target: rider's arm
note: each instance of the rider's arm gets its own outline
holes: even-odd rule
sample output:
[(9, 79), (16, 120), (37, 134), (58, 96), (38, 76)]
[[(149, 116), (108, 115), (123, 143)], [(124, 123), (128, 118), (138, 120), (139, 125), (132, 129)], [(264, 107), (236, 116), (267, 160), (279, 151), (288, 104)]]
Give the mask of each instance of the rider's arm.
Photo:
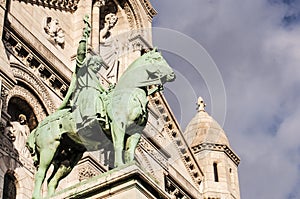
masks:
[(87, 15), (84, 19), (86, 26), (83, 32), (83, 35), (79, 43), (78, 50), (77, 48), (76, 65), (76, 70), (78, 70), (78, 66), (80, 68), (85, 60), (87, 53), (87, 44), (91, 29), (90, 27), (91, 27), (88, 20), (88, 16)]
[(81, 66), (83, 63), (86, 57), (87, 49), (86, 50), (87, 46), (87, 42), (86, 39), (88, 39), (83, 37), (79, 43), (78, 50), (77, 48), (76, 64), (78, 67), (82, 67)]

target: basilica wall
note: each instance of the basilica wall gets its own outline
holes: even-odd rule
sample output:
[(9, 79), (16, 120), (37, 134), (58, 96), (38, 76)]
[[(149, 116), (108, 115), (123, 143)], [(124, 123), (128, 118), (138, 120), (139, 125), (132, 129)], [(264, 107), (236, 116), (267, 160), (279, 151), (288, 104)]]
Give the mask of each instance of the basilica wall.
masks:
[[(31, 198), (34, 181), (35, 166), (29, 152), (25, 147), (26, 139), (30, 132), (47, 116), (54, 112), (60, 105), (68, 89), (73, 71), (76, 63), (76, 52), (83, 30), (86, 25), (83, 21), (84, 16), (88, 14), (91, 25), (91, 34), (88, 43), (88, 55), (100, 54), (108, 68), (101, 68), (99, 75), (99, 81), (107, 88), (118, 81), (121, 75), (134, 60), (153, 48), (151, 31), (152, 19), (157, 13), (148, 0), (64, 0), (60, 1), (48, 0), (11, 0), (2, 2), (0, 11), (1, 23), (3, 22), (2, 41), (3, 48), (0, 52), (0, 81), (1, 89), (0, 110), (1, 114), (0, 139), (0, 170), (0, 190), (4, 190), (8, 187), (13, 191), (0, 193), (13, 198), (24, 199)], [(149, 96), (149, 119), (135, 154), (135, 161), (165, 195), (169, 198), (202, 198), (203, 190), (209, 191), (210, 186), (220, 186), (225, 192), (229, 189), (239, 197), (237, 170), (237, 164), (230, 159), (226, 162), (221, 162), (219, 171), (220, 183), (212, 182), (213, 172), (211, 165), (215, 161), (228, 159), (221, 151), (220, 154), (213, 153), (208, 159), (201, 158), (197, 159), (186, 141), (178, 123), (162, 93), (158, 92)], [(106, 147), (94, 152), (87, 152), (79, 162), (70, 175), (61, 182), (57, 190), (59, 192), (113, 169), (112, 143)], [(46, 195), (46, 184), (43, 188), (43, 195)]]

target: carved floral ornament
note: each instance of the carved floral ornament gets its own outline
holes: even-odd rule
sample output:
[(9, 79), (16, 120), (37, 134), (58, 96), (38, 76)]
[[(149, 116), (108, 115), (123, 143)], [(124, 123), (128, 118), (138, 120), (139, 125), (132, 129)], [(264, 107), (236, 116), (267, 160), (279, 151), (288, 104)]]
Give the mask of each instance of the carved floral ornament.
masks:
[(80, 181), (91, 178), (92, 177), (97, 175), (98, 173), (97, 171), (89, 166), (85, 166), (87, 167), (83, 167), (79, 169), (78, 173), (79, 179)]

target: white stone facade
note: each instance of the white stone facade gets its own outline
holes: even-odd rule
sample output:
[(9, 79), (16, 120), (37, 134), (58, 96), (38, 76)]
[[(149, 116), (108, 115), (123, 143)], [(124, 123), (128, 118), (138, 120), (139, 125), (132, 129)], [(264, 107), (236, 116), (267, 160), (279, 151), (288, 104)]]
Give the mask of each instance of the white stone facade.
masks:
[[(36, 0), (0, 0), (0, 35), (2, 39), (0, 43), (0, 69), (1, 91), (0, 102), (1, 122), (0, 131), (0, 199), (10, 194), (20, 199), (26, 199), (31, 198), (34, 184), (34, 174), (36, 170), (29, 154), (19, 142), (15, 142), (13, 134), (19, 132), (18, 136), (25, 136), (23, 129), (24, 125), (31, 130), (48, 115), (54, 112), (59, 106), (67, 91), (75, 64), (75, 58), (77, 47), (81, 37), (84, 24), (82, 20), (85, 15), (89, 15), (92, 26), (91, 37), (89, 43), (89, 54), (102, 54), (109, 66), (108, 70), (103, 69), (99, 75), (99, 80), (105, 86), (116, 82), (128, 65), (143, 53), (152, 47), (151, 25), (152, 19), (156, 13), (149, 0), (70, 0), (55, 1)], [(239, 159), (230, 148), (229, 143), (208, 143), (213, 146), (209, 148), (203, 148), (202, 142), (192, 145), (188, 143), (185, 135), (181, 130), (164, 97), (161, 93), (156, 93), (149, 98), (149, 119), (136, 153), (137, 166), (133, 166), (132, 170), (141, 176), (137, 179), (148, 180), (147, 186), (131, 181), (124, 185), (130, 187), (139, 187), (140, 192), (130, 188), (129, 193), (145, 198), (151, 187), (163, 198), (233, 198), (240, 199), (237, 169)], [(62, 180), (57, 191), (62, 192), (73, 185), (85, 183), (91, 178), (95, 178), (111, 169), (110, 148), (87, 153), (66, 179)], [(8, 127), (9, 121), (16, 122), (19, 114), (25, 114), (28, 122), (14, 131), (12, 127)], [(123, 194), (120, 185), (115, 192), (110, 192), (110, 197), (102, 193), (97, 193), (99, 197), (115, 198)], [(219, 182), (214, 182), (213, 163), (217, 163)], [(14, 191), (10, 193), (4, 190), (7, 185)], [(227, 141), (226, 134), (222, 135), (222, 139)], [(45, 186), (43, 195), (47, 195)], [(150, 194), (152, 198), (158, 197)]]

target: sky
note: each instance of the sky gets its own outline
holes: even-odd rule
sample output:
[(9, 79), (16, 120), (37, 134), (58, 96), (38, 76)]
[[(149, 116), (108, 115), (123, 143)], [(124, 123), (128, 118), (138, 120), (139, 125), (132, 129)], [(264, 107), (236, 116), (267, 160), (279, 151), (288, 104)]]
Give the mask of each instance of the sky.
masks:
[[(300, 71), (300, 0), (187, 0), (183, 1), (165, 0), (151, 0), (153, 7), (158, 11), (158, 15), (153, 18), (153, 45), (159, 47), (167, 60), (177, 73), (177, 81), (166, 85), (165, 92), (166, 97), (183, 130), (196, 113), (196, 102), (198, 96), (202, 96), (207, 104), (206, 110), (223, 126), (232, 148), (242, 160), (239, 166), (239, 180), (242, 199), (300, 199)], [(190, 58), (191, 53), (196, 56)], [(169, 36), (164, 38), (164, 33)]]

